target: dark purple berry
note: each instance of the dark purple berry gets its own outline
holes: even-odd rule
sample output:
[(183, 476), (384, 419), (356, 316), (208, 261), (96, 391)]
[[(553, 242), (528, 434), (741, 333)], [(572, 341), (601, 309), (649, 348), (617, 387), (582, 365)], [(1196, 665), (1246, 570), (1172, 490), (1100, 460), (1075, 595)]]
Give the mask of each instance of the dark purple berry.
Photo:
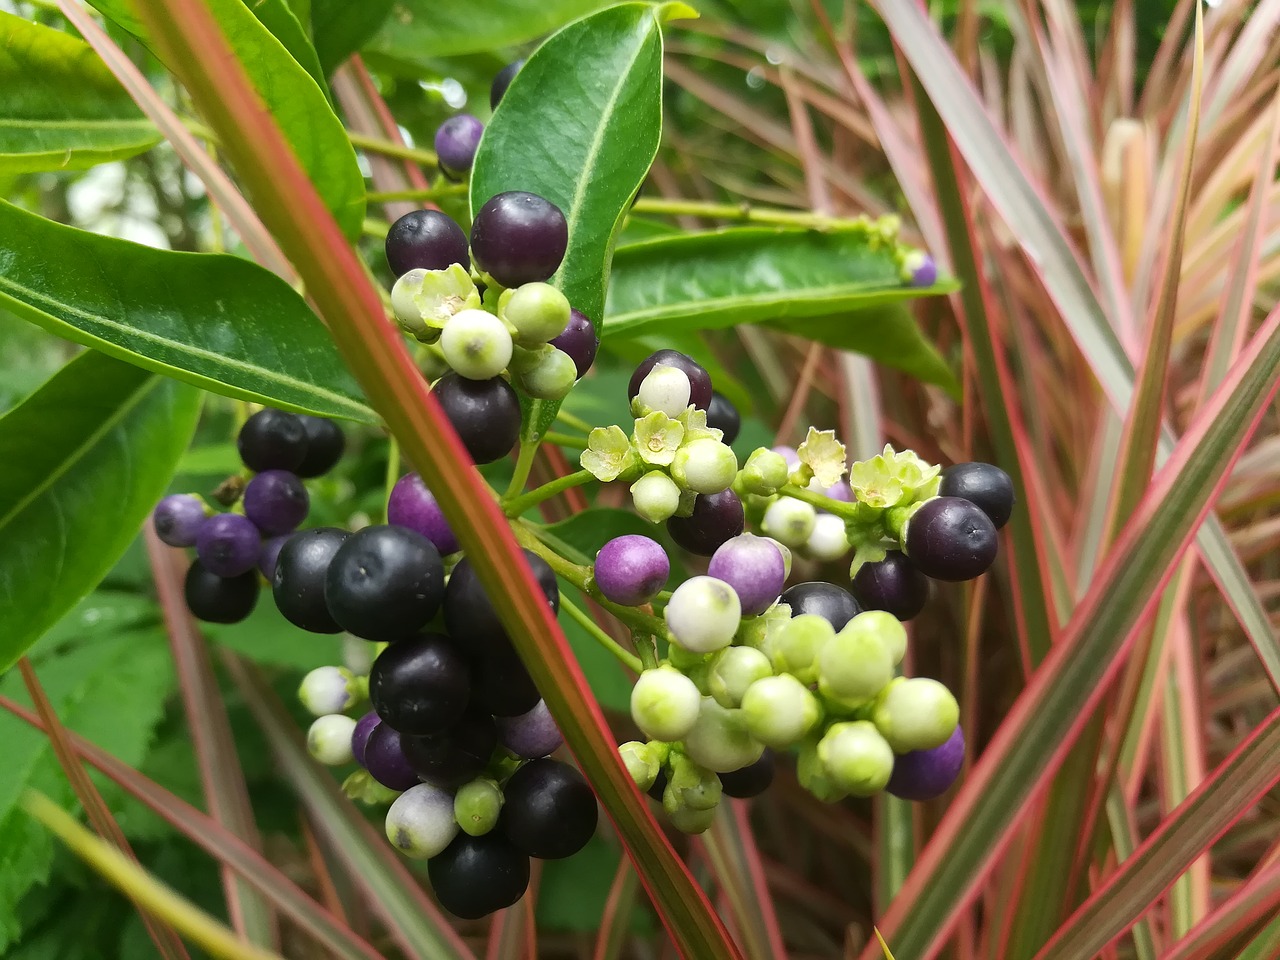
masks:
[(495, 76), (491, 85), (490, 99), (491, 109), (495, 110), (510, 84), (524, 63), (524, 59), (518, 59), (502, 68)]
[(307, 439), (307, 452), (302, 462), (295, 471), (298, 476), (305, 478), (313, 478), (323, 475), (333, 468), (344, 453), (345, 447), (345, 435), (340, 427), (331, 420), (307, 415), (299, 415), (298, 419), (302, 422)]
[(673, 349), (664, 349), (656, 352), (646, 359), (635, 369), (629, 382), (628, 393), (629, 399), (634, 399), (639, 392), (640, 386), (653, 367), (659, 364), (676, 367), (684, 372), (690, 381), (690, 403), (696, 407), (705, 411), (711, 406), (713, 392), (711, 379), (706, 370), (689, 356)]
[(310, 504), (308, 492), (298, 476), (290, 471), (273, 469), (260, 472), (248, 482), (243, 495), (243, 505), (245, 514), (263, 534), (272, 535), (286, 534), (297, 528), (307, 516)]
[(449, 173), (460, 174), (470, 170), (485, 127), (479, 119), (469, 114), (459, 114), (445, 120), (437, 129), (434, 140), (434, 146), (441, 168)]
[(995, 560), (998, 550), (998, 537), (995, 526), (982, 509), (972, 502), (956, 497), (938, 497), (924, 503), (911, 517), (907, 524), (906, 553), (925, 576), (944, 581), (962, 581), (974, 579), (987, 571)]
[(773, 751), (766, 748), (760, 758), (752, 764), (734, 771), (718, 774), (724, 795), (741, 799), (753, 797), (763, 793), (773, 782), (775, 771), (775, 759)]
[(459, 543), (447, 523), (437, 500), (417, 473), (409, 473), (399, 479), (388, 498), (387, 517), (389, 523), (416, 531), (431, 541), (442, 556), (459, 551)]
[(198, 497), (184, 494), (174, 494), (166, 497), (159, 502), (153, 512), (153, 526), (157, 536), (163, 542), (174, 547), (190, 547), (195, 545), (199, 530), (206, 519), (205, 505)]
[(200, 561), (196, 559), (189, 568), (185, 577), (184, 594), (187, 606), (194, 617), (204, 622), (228, 624), (243, 621), (254, 609), (259, 593), (259, 581), (256, 573), (252, 570), (233, 577), (223, 578), (209, 571)]
[(355, 636), (374, 641), (392, 641), (413, 635), (426, 625), (439, 609), (444, 594), (444, 567), (438, 551), (426, 537), (405, 527), (376, 524), (356, 532), (344, 542), (332, 559), (326, 576), (325, 599), (333, 620)]
[(1012, 480), (1006, 472), (994, 465), (980, 462), (958, 463), (941, 471), (939, 494), (944, 497), (955, 497), (969, 501), (979, 507), (987, 516), (998, 531), (1008, 522), (1016, 501)]
[(471, 231), (471, 252), (477, 267), (503, 286), (516, 288), (526, 283), (548, 280), (559, 267), (567, 248), (568, 236), (567, 222), (561, 210), (545, 198), (524, 191), (511, 191), (498, 194), (487, 201), (476, 214)]
[(375, 711), (369, 711), (358, 720), (352, 734), (352, 752), (355, 760), (361, 767), (366, 767), (366, 749), (371, 736), (374, 731), (381, 723), (380, 719)]
[(405, 756), (421, 780), (444, 790), (454, 790), (475, 778), (484, 771), (497, 745), (497, 732), (493, 717), (478, 710), (470, 710), (457, 722), (442, 732), (427, 736), (405, 736), (402, 741)]
[[(449, 632), (459, 643), (464, 652), (474, 658), (490, 646), (500, 651), (511, 649), (511, 643), (491, 602), (469, 558), (464, 557), (453, 569), (444, 594), (444, 619)], [(559, 612), (559, 590), (554, 572), (544, 559), (525, 549), (523, 554), (541, 587), (553, 612)]]
[(437, 900), (444, 909), (462, 919), (478, 919), (516, 903), (523, 895), (528, 887), (530, 872), (529, 858), (512, 844), (499, 831), (492, 831), (476, 838), (460, 831), (446, 849), (428, 861), (428, 875)]
[(665, 585), (670, 573), (670, 562), (664, 548), (654, 540), (640, 535), (624, 535), (608, 541), (597, 554), (594, 566), (595, 583), (606, 598), (616, 603), (632, 606), (648, 603)]
[(508, 640), (500, 642), (489, 641), (480, 655), (473, 661), (472, 670), (473, 685), (471, 695), (475, 704), (498, 717), (514, 717), (527, 713), (541, 700), (541, 694), (524, 664)]
[(391, 790), (404, 791), (419, 783), (418, 777), (406, 758), (404, 753), (401, 734), (385, 723), (378, 723), (370, 733), (364, 749), (364, 766), (376, 781)]
[(237, 445), (240, 456), (246, 467), (256, 472), (272, 469), (296, 471), (306, 456), (308, 443), (305, 428), (299, 417), (291, 413), (267, 408), (250, 416), (237, 435)]
[(445, 415), (459, 436), (472, 459), (478, 464), (491, 463), (507, 455), (518, 440), (521, 421), (519, 401), (513, 388), (501, 377), (480, 381), (470, 380), (451, 372), (435, 384), (433, 391)]
[(701, 494), (696, 497), (690, 517), (672, 517), (667, 522), (667, 530), (678, 545), (693, 554), (710, 557), (723, 543), (744, 532), (745, 516), (742, 502), (732, 490), (726, 490), (716, 494)]
[(200, 560), (211, 573), (224, 577), (234, 577), (252, 569), (257, 563), (261, 547), (261, 537), (257, 527), (247, 517), (237, 514), (224, 513), (209, 517), (201, 526), (197, 536), (196, 551)]
[(284, 545), (290, 539), (289, 535), (280, 535), (263, 540), (258, 562), (258, 567), (263, 576), (270, 582), (273, 580), (279, 557)]
[(833, 584), (815, 581), (796, 584), (781, 593), (780, 601), (790, 606), (792, 618), (808, 614), (817, 615), (828, 621), (837, 633), (862, 610), (856, 599), (847, 591)]
[(347, 530), (329, 527), (320, 527), (296, 533), (285, 543), (279, 554), (272, 578), (274, 600), (281, 614), (290, 622), (301, 629), (316, 633), (332, 634), (342, 632), (342, 627), (332, 618), (325, 601), (325, 579), (332, 559), (350, 534)]
[(519, 768), (505, 785), (500, 827), (513, 844), (529, 855), (541, 859), (560, 859), (571, 856), (583, 848), (595, 832), (598, 821), (598, 807), (592, 790), (580, 773), (570, 765), (548, 758), (531, 761)]
[(535, 759), (549, 755), (562, 745), (563, 737), (546, 704), (540, 700), (534, 708), (518, 716), (497, 718), (499, 738), (503, 746), (519, 757), (530, 759)]
[(369, 677), (369, 696), (373, 707), (385, 724), (404, 734), (421, 736), (443, 732), (462, 717), (470, 697), (471, 673), (466, 662), (446, 636), (434, 633), (400, 640), (386, 647), (373, 663)]
[(385, 251), (388, 264), (396, 278), (414, 269), (443, 270), (456, 263), (467, 269), (470, 265), (466, 232), (447, 214), (433, 210), (415, 210), (401, 217), (392, 224), (385, 241)]
[(891, 549), (883, 560), (862, 564), (852, 582), (853, 590), (863, 610), (885, 610), (901, 621), (908, 621), (920, 613), (929, 597), (929, 580), (904, 553)]
[(950, 738), (940, 746), (929, 749), (909, 752), (895, 757), (893, 771), (886, 788), (889, 793), (902, 799), (920, 801), (936, 798), (946, 792), (957, 778), (963, 766), (965, 751), (965, 740), (961, 729), (958, 725)]
[(571, 309), (570, 320), (564, 331), (550, 341), (551, 345), (567, 354), (574, 362), (578, 378), (583, 377), (594, 363), (600, 342), (599, 338), (590, 319), (576, 309)]
[(718, 392), (713, 391), (711, 400), (707, 410), (707, 423), (710, 428), (720, 429), (723, 433), (722, 441), (727, 444), (732, 444), (739, 435), (741, 427), (741, 417), (739, 411), (728, 399)]

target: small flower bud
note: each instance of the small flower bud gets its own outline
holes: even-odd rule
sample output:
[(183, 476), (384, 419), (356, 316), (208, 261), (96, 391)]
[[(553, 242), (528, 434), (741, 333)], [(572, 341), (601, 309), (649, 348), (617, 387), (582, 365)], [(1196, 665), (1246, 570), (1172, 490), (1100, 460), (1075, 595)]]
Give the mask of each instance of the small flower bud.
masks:
[(514, 328), (516, 342), (522, 347), (534, 347), (548, 342), (561, 334), (569, 323), (571, 312), (569, 301), (560, 290), (544, 282), (532, 282), (503, 292), (499, 299), (498, 308), (499, 316)]
[(680, 503), (681, 492), (677, 483), (664, 473), (654, 470), (644, 475), (631, 486), (630, 490), (637, 513), (652, 523), (660, 523), (675, 515)]
[(719, 779), (714, 772), (698, 764), (686, 755), (678, 751), (672, 751), (669, 763), (669, 774), (663, 797), (663, 806), (668, 815), (673, 815), (680, 809), (706, 810), (715, 808), (721, 800), (722, 787)]
[(943, 684), (928, 678), (897, 679), (882, 691), (874, 707), (873, 718), (876, 727), (896, 753), (932, 749), (945, 743), (955, 730), (959, 719), (959, 708), (954, 696)]
[(818, 754), (816, 741), (809, 741), (801, 748), (797, 762), (797, 778), (800, 784), (816, 798), (827, 803), (835, 803), (847, 796), (849, 792), (837, 785), (823, 763)]
[(739, 475), (739, 479), (743, 489), (742, 492), (764, 496), (771, 496), (787, 482), (788, 468), (787, 461), (780, 453), (764, 448), (758, 448), (750, 454)]
[(491, 831), (497, 823), (503, 803), (503, 793), (498, 784), (486, 778), (479, 778), (460, 787), (453, 799), (454, 819), (462, 831), (472, 836), (481, 836)]
[(640, 384), (638, 393), (632, 402), (632, 411), (638, 418), (655, 411), (661, 412), (672, 418), (680, 416), (689, 406), (692, 386), (687, 373), (676, 367), (659, 363), (653, 367)]
[(308, 732), (307, 743), (309, 754), (319, 762), (326, 765), (337, 766), (353, 762), (352, 737), (357, 721), (339, 713), (320, 717), (314, 721)]
[(729, 488), (737, 473), (738, 466), (736, 456), (728, 445), (712, 438), (702, 438), (686, 444), (679, 448), (671, 465), (671, 475), (680, 486), (699, 494), (714, 494)]
[(818, 756), (832, 781), (836, 786), (856, 796), (870, 796), (883, 790), (892, 775), (894, 760), (893, 750), (874, 725), (867, 721), (849, 721), (832, 725), (817, 746)]
[(803, 614), (787, 620), (780, 620), (771, 623), (765, 639), (765, 651), (769, 657), (776, 673), (789, 673), (806, 685), (818, 680), (818, 660), (821, 650), (835, 637), (835, 631), (830, 622), (818, 614)]
[(768, 657), (760, 651), (747, 646), (731, 646), (714, 655), (709, 669), (708, 684), (711, 695), (721, 705), (730, 709), (740, 706), (743, 694), (756, 681), (772, 675), (772, 667)]
[(769, 536), (794, 549), (804, 546), (814, 529), (817, 514), (815, 508), (809, 504), (791, 497), (783, 497), (776, 499), (767, 509), (761, 526), (762, 530)]
[(741, 608), (738, 596), (728, 584), (709, 576), (697, 576), (686, 581), (674, 591), (664, 611), (665, 620), (674, 642), (693, 652), (709, 653), (727, 646), (731, 643), (741, 621)]
[(467, 271), (460, 264), (452, 264), (444, 270), (413, 269), (401, 276), (393, 286), (391, 294), (392, 309), (401, 328), (423, 343), (430, 343), (436, 340), (449, 319), (462, 311), (481, 308), (480, 295)]
[(669, 820), (676, 829), (688, 835), (697, 835), (705, 832), (713, 824), (716, 813), (716, 808), (701, 810), (689, 808), (682, 808), (675, 813), (669, 815)]
[(630, 741), (619, 746), (619, 753), (633, 780), (641, 792), (646, 792), (652, 787), (661, 769), (661, 761), (652, 745), (638, 741)]
[(763, 753), (764, 745), (753, 738), (747, 730), (739, 711), (725, 709), (710, 697), (703, 697), (697, 721), (684, 738), (684, 749), (689, 758), (714, 772), (727, 772), (736, 770), (755, 762)]
[(701, 696), (694, 682), (671, 666), (662, 666), (642, 673), (633, 688), (630, 700), (632, 719), (645, 735), (653, 739), (668, 742), (682, 739), (694, 726), (699, 714)]
[(363, 684), (345, 667), (325, 666), (316, 668), (304, 676), (298, 691), (299, 700), (303, 707), (314, 716), (318, 717), (345, 712), (360, 703), (365, 696)]
[(745, 691), (741, 703), (741, 712), (748, 731), (758, 740), (775, 749), (786, 749), (804, 737), (820, 719), (821, 711), (816, 697), (790, 673), (759, 679)]
[(513, 367), (513, 377), (518, 387), (531, 398), (551, 401), (562, 399), (571, 391), (576, 381), (577, 373), (573, 360), (567, 354), (548, 344), (544, 344), (532, 350), (515, 352), (520, 356), (520, 364)]
[(442, 852), (458, 833), (459, 827), (455, 817), (453, 796), (429, 784), (421, 783), (408, 789), (390, 805), (385, 820), (385, 832), (390, 843), (400, 852), (413, 859), (428, 859)]
[(891, 650), (882, 637), (878, 618), (864, 619), (865, 614), (860, 614), (852, 619), (820, 652), (818, 662), (820, 690), (826, 695), (850, 705), (855, 705), (874, 698), (893, 678), (894, 666)]

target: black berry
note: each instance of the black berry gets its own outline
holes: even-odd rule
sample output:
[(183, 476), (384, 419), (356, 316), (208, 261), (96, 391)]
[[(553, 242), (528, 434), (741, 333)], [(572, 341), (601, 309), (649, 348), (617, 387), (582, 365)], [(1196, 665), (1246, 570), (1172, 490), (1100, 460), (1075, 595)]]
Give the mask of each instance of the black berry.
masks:
[(477, 837), (460, 832), (444, 851), (428, 861), (428, 874), (437, 899), (447, 911), (462, 919), (477, 919), (516, 903), (527, 889), (530, 872), (529, 859), (497, 830)]
[(307, 438), (304, 426), (300, 418), (294, 414), (274, 409), (264, 409), (249, 417), (238, 434), (237, 445), (240, 456), (246, 467), (256, 472), (272, 469), (295, 471), (302, 464), (307, 452)]
[[(459, 640), (466, 638), (464, 649), (470, 656), (477, 657), (488, 648), (510, 648), (510, 642), (494, 607), (490, 601), (469, 558), (465, 557), (454, 567), (445, 591), (443, 609), (445, 622), (451, 635)], [(529, 550), (522, 551), (553, 612), (559, 612), (559, 591), (554, 572), (546, 562)]]
[(734, 771), (718, 774), (724, 795), (740, 799), (754, 797), (764, 792), (773, 782), (775, 771), (775, 759), (773, 751), (766, 748), (760, 758), (752, 764)]
[(971, 580), (984, 573), (994, 561), (998, 551), (998, 537), (995, 526), (982, 509), (970, 501), (954, 497), (938, 497), (925, 503), (909, 520), (907, 526), (906, 553), (924, 574), (935, 579), (947, 581)]
[(476, 265), (503, 286), (513, 287), (550, 278), (559, 267), (567, 248), (568, 238), (567, 222), (561, 210), (545, 198), (522, 191), (510, 191), (493, 196), (477, 212), (471, 230), (471, 253)]
[(405, 736), (402, 743), (406, 758), (417, 774), (424, 781), (445, 790), (453, 790), (474, 779), (484, 771), (497, 745), (497, 729), (493, 717), (477, 710), (467, 712), (459, 721), (441, 733), (427, 736)]
[(300, 477), (309, 478), (321, 476), (331, 470), (341, 457), (345, 449), (345, 435), (339, 426), (331, 420), (307, 415), (299, 415), (298, 419), (302, 422), (307, 440), (307, 451), (301, 463), (294, 472)]
[(504, 787), (505, 800), (499, 824), (510, 841), (528, 855), (542, 859), (560, 859), (571, 856), (583, 848), (595, 832), (598, 821), (597, 803), (591, 788), (577, 770), (554, 759), (546, 758), (531, 761), (516, 771)]
[(350, 633), (368, 640), (392, 641), (415, 634), (430, 621), (439, 608), (444, 592), (444, 566), (436, 547), (422, 534), (404, 527), (376, 524), (362, 529), (348, 538), (331, 560), (326, 578), (325, 597), (332, 618)]
[(904, 553), (891, 549), (883, 560), (863, 564), (852, 581), (853, 591), (863, 609), (888, 611), (901, 621), (907, 621), (919, 614), (927, 601), (929, 593), (929, 580)]
[(451, 372), (435, 384), (433, 391), (445, 415), (458, 434), (472, 459), (478, 464), (491, 463), (507, 455), (518, 440), (521, 420), (519, 401), (513, 388), (501, 376), (481, 381), (469, 380)]
[(373, 663), (369, 678), (369, 696), (374, 709), (386, 725), (404, 734), (418, 736), (436, 734), (446, 730), (463, 716), (470, 696), (470, 671), (466, 662), (447, 638), (439, 634), (429, 633), (396, 642), (386, 647)]
[(259, 594), (259, 583), (256, 571), (252, 570), (231, 578), (222, 578), (207, 570), (200, 561), (196, 559), (189, 568), (185, 578), (184, 593), (187, 605), (193, 616), (205, 622), (230, 624), (242, 621), (254, 610)]
[(330, 527), (320, 527), (296, 533), (282, 547), (275, 565), (272, 581), (275, 602), (282, 615), (294, 625), (311, 632), (329, 634), (342, 632), (342, 628), (332, 617), (325, 601), (325, 582), (328, 569), (335, 554), (350, 535), (348, 531)]
[(511, 644), (505, 638), (500, 642), (490, 638), (483, 651), (472, 663), (472, 699), (479, 706), (498, 717), (517, 717), (533, 709), (542, 697), (531, 676)]
[(492, 82), (490, 96), (491, 109), (496, 109), (510, 84), (524, 63), (524, 59), (518, 59), (504, 67), (496, 74)]
[(661, 364), (678, 368), (684, 372), (690, 381), (690, 403), (702, 410), (708, 410), (711, 404), (713, 392), (711, 378), (707, 371), (689, 356), (673, 349), (664, 349), (656, 352), (641, 363), (633, 373), (628, 385), (628, 395), (631, 400), (636, 397), (645, 378), (656, 365)]
[(396, 278), (415, 268), (430, 270), (445, 269), (455, 263), (467, 268), (469, 264), (467, 236), (460, 226), (447, 215), (439, 211), (429, 210), (416, 210), (404, 215), (392, 224), (385, 241), (385, 251), (389, 267)]
[(805, 582), (793, 586), (781, 593), (780, 602), (790, 605), (792, 618), (807, 614), (817, 615), (828, 621), (838, 633), (851, 619), (862, 611), (860, 606), (852, 594), (836, 585), (823, 582)]
[(369, 734), (363, 753), (363, 765), (377, 782), (392, 790), (405, 791), (419, 783), (418, 777), (404, 755), (403, 744), (404, 739), (399, 732), (384, 723), (378, 723)]
[(672, 517), (667, 522), (667, 529), (675, 542), (690, 553), (711, 557), (722, 544), (744, 532), (745, 518), (742, 502), (731, 489), (714, 494), (700, 494), (696, 498), (690, 517)]
[(707, 410), (707, 423), (709, 427), (719, 429), (723, 432), (722, 441), (727, 444), (733, 443), (739, 435), (741, 427), (741, 419), (739, 411), (728, 399), (721, 394), (713, 391), (711, 400)]
[(1012, 480), (1006, 472), (994, 465), (980, 462), (957, 463), (941, 472), (939, 494), (944, 497), (955, 497), (967, 500), (979, 507), (988, 517), (997, 530), (1003, 527), (1009, 519), (1016, 501)]

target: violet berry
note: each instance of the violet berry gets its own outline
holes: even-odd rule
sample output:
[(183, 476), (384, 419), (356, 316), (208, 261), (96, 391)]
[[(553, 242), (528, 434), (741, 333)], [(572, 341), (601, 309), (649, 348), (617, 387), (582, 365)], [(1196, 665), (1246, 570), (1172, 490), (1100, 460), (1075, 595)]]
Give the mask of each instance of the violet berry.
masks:
[(184, 494), (175, 494), (163, 498), (154, 509), (152, 518), (154, 530), (161, 541), (173, 547), (190, 547), (195, 545), (199, 529), (207, 518), (205, 504), (196, 496)]
[(738, 596), (744, 616), (758, 616), (767, 610), (779, 597), (785, 582), (785, 561), (776, 544), (771, 540), (750, 534), (743, 534), (725, 542), (713, 554), (708, 570), (709, 575), (729, 584)]
[(669, 558), (661, 545), (648, 537), (637, 535), (624, 535), (608, 541), (597, 554), (594, 569), (595, 582), (604, 596), (613, 602), (628, 606), (638, 606), (648, 602), (665, 586), (670, 572)]
[(935, 798), (946, 792), (956, 780), (963, 766), (965, 751), (965, 741), (962, 728), (958, 725), (946, 742), (934, 748), (907, 752), (896, 757), (893, 772), (885, 789), (893, 795), (906, 800), (923, 801)]
[(434, 139), (434, 146), (441, 167), (446, 173), (461, 174), (471, 169), (480, 140), (484, 130), (484, 126), (479, 119), (469, 114), (459, 114), (445, 120), (437, 129)]
[(257, 528), (247, 517), (236, 514), (224, 513), (209, 518), (201, 525), (196, 542), (197, 556), (210, 572), (222, 577), (235, 577), (252, 569), (257, 563), (261, 547), (261, 537)]
[(550, 341), (551, 345), (568, 355), (574, 362), (578, 378), (584, 376), (593, 364), (598, 350), (600, 340), (590, 319), (576, 309), (571, 309), (569, 321), (563, 332)]
[(407, 473), (396, 483), (388, 500), (387, 511), (388, 523), (413, 530), (430, 540), (442, 556), (454, 553), (460, 549), (457, 539), (449, 527), (437, 501), (418, 473)]
[(298, 527), (306, 517), (310, 506), (309, 494), (300, 478), (290, 471), (273, 469), (260, 472), (250, 480), (244, 491), (243, 502), (245, 514), (263, 534), (278, 535), (290, 533)]

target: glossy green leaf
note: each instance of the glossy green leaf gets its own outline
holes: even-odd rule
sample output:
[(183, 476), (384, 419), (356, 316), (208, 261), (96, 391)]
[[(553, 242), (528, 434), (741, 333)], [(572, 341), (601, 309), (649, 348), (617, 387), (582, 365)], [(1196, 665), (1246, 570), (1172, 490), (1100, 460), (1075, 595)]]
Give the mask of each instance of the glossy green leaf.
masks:
[(27, 400), (0, 419), (0, 500), (0, 670), (9, 668), (31, 644), (93, 588), (125, 550), (166, 486), (193, 433), (199, 406), (199, 392), (89, 350), (75, 358)]
[[(245, 0), (246, 5), (260, 22), (275, 36), (298, 64), (302, 66), (325, 94), (329, 96), (327, 83), (320, 59), (299, 18), (286, 0)], [(350, 5), (358, 8), (364, 6), (363, 2)]]
[(160, 137), (92, 49), (77, 38), (8, 13), (0, 12), (0, 174), (77, 169), (142, 153), (159, 142)]
[(58, 335), (135, 364), (229, 396), (322, 415), (373, 422), (373, 418), (318, 320), (298, 295), (282, 280), (251, 262), (228, 255), (182, 253), (158, 250), (60, 225), (0, 201), (0, 302), (15, 314)]
[[(291, 54), (289, 49), (253, 14), (243, 0), (205, 0), (263, 102), (275, 118), (323, 200), (349, 239), (359, 236), (365, 211), (365, 184), (353, 149), (342, 125), (315, 79)], [(93, 7), (147, 44), (151, 43), (129, 0), (92, 0)]]
[[(353, 53), (362, 48), (384, 23), (393, 8), (394, 0), (313, 0), (311, 7), (311, 18), (314, 46), (324, 73), (330, 73)], [(460, 9), (451, 5), (442, 5), (442, 12)]]
[(781, 331), (861, 353), (927, 381), (955, 388), (954, 374), (900, 304), (908, 299), (948, 292), (956, 286), (945, 281), (931, 288), (912, 288), (901, 283), (900, 249), (861, 230), (827, 232), (746, 227), (660, 238), (618, 247), (615, 253), (606, 306), (605, 335), (611, 338), (726, 327), (744, 323), (764, 323)]
[[(432, 0), (396, 0), (389, 17), (369, 45), (370, 50), (402, 61), (421, 63), (432, 58), (478, 53), (525, 42), (543, 35), (576, 18), (606, 5), (602, 0), (479, 0), (469, 3), (439, 3)], [(316, 0), (317, 9), (325, 4)]]
[[(601, 327), (610, 255), (629, 204), (647, 173), (660, 141), (663, 43), (660, 8), (646, 3), (624, 3), (575, 22), (554, 35), (532, 55), (511, 84), (482, 139), (471, 177), (470, 196), (473, 215), (492, 196), (511, 189), (533, 192), (558, 205), (568, 221), (569, 244), (564, 260), (551, 282), (564, 291), (573, 305)], [(535, 434), (543, 432), (559, 405), (542, 402), (528, 418)]]

